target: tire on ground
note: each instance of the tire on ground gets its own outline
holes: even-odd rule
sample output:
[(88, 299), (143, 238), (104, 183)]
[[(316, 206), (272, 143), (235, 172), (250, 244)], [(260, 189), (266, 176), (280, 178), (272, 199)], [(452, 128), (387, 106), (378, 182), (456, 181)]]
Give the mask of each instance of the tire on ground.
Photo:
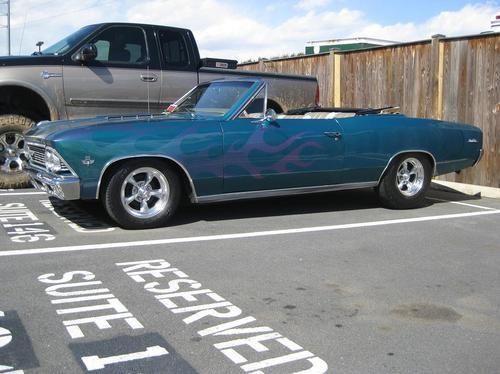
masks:
[[(391, 163), (383, 177), (377, 189), (380, 199), (384, 206), (393, 209), (411, 209), (421, 207), (425, 205), (425, 195), (430, 185), (433, 172), (432, 163), (427, 155), (416, 153), (408, 153), (396, 157)], [(420, 182), (415, 184), (416, 178), (419, 178)], [(406, 186), (414, 186), (414, 191), (412, 188)]]
[[(179, 175), (160, 160), (149, 160), (142, 159), (128, 161), (116, 168), (108, 178), (102, 196), (102, 201), (109, 216), (122, 227), (128, 229), (140, 229), (164, 226), (171, 220), (182, 198), (182, 189)], [(153, 198), (153, 193), (160, 190), (162, 182), (167, 185), (168, 193), (162, 198)], [(141, 216), (141, 204), (140, 200), (148, 200), (146, 210), (151, 212), (151, 216), (145, 214)], [(147, 173), (154, 176), (147, 184)], [(160, 211), (153, 211), (159, 206)], [(131, 203), (125, 202), (128, 197)], [(131, 178), (134, 178), (134, 183), (131, 183)], [(135, 195), (138, 199), (132, 199)], [(151, 186), (148, 192), (148, 185)]]
[(8, 114), (6, 115), (0, 115), (0, 189), (29, 187), (29, 175), (22, 169), (22, 160), (25, 159), (25, 146), (23, 136), (34, 124), (33, 120), (27, 117), (19, 115)]

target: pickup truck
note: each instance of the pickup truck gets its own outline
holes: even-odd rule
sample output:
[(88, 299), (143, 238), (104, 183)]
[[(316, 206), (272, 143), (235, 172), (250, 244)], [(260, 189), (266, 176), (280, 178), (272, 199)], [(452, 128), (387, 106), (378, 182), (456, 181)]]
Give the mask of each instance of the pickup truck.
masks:
[(0, 57), (0, 189), (29, 186), (29, 177), (22, 168), (26, 157), (23, 134), (39, 121), (92, 117), (105, 115), (160, 112), (178, 99), (184, 92), (200, 83), (217, 79), (245, 77), (262, 77), (269, 87), (267, 105), (278, 113), (294, 108), (318, 105), (319, 93), (316, 78), (303, 76), (266, 73), (236, 70), (237, 61), (218, 59), (201, 59), (193, 34), (189, 29), (151, 25), (123, 23), (105, 23), (85, 26), (51, 46), (30, 56), (18, 56)]

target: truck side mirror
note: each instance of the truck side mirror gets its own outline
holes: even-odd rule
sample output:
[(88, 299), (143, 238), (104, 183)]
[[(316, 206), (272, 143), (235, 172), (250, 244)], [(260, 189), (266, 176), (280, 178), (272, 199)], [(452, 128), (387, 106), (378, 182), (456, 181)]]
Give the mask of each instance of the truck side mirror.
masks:
[(73, 60), (76, 61), (80, 62), (85, 63), (92, 61), (97, 57), (97, 49), (95, 45), (91, 43), (87, 43), (89, 44), (85, 44), (73, 57)]

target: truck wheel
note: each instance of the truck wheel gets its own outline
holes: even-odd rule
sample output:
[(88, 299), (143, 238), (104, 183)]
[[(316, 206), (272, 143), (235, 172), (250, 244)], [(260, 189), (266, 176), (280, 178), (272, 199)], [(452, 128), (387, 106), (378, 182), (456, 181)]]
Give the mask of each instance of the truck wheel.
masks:
[(17, 188), (29, 187), (29, 177), (23, 169), (22, 162), (26, 160), (26, 153), (23, 134), (33, 126), (34, 121), (29, 118), (19, 115), (0, 115), (0, 189)]
[(179, 176), (162, 162), (154, 160), (147, 161), (141, 160), (134, 160), (126, 163), (115, 171), (107, 184), (103, 198), (103, 203), (110, 217), (118, 223), (121, 227), (131, 229), (140, 229), (157, 227), (165, 225), (172, 217), (180, 202), (182, 195), (182, 191)]
[(378, 187), (379, 196), (383, 204), (388, 207), (394, 209), (410, 209), (424, 206), (425, 196), (430, 184), (432, 175), (432, 165), (428, 158), (420, 154), (406, 154), (397, 157), (391, 164), (387, 172), (384, 176)]

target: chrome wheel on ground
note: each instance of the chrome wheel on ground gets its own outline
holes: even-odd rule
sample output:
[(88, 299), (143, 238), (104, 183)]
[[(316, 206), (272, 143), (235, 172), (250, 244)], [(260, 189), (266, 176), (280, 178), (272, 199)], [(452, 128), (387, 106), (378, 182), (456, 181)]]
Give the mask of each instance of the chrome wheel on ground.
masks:
[(152, 159), (136, 159), (114, 166), (103, 182), (103, 192), (101, 196), (105, 207), (109, 215), (122, 227), (132, 229), (151, 228), (165, 225), (170, 220), (178, 206), (182, 195), (180, 179), (177, 173), (160, 160)]
[(432, 174), (432, 165), (430, 157), (424, 154), (412, 153), (398, 156), (391, 163), (383, 176), (381, 181), (377, 189), (381, 200), (384, 205), (390, 208), (397, 209), (406, 209), (422, 207), (425, 203), (425, 195), (430, 185)]
[(135, 170), (128, 175), (122, 185), (121, 190), (121, 201), (126, 211), (132, 216), (143, 219), (150, 218), (162, 212), (169, 200), (170, 189), (169, 184), (164, 174), (156, 169), (149, 167), (143, 167)]
[(11, 174), (19, 173), (23, 170), (22, 165), (22, 161), (27, 161), (24, 145), (24, 138), (20, 133), (14, 132), (5, 132), (0, 135), (0, 170), (2, 173)]
[(416, 158), (408, 158), (403, 161), (399, 166), (396, 176), (396, 183), (399, 190), (403, 195), (409, 197), (414, 196), (420, 192), (424, 185), (425, 177), (425, 173), (424, 168), (421, 162)]
[(0, 115), (0, 188), (20, 188), (29, 186), (29, 177), (23, 169), (23, 161), (27, 161), (27, 154), (23, 134), (32, 127), (35, 122), (26, 117), (18, 115)]

